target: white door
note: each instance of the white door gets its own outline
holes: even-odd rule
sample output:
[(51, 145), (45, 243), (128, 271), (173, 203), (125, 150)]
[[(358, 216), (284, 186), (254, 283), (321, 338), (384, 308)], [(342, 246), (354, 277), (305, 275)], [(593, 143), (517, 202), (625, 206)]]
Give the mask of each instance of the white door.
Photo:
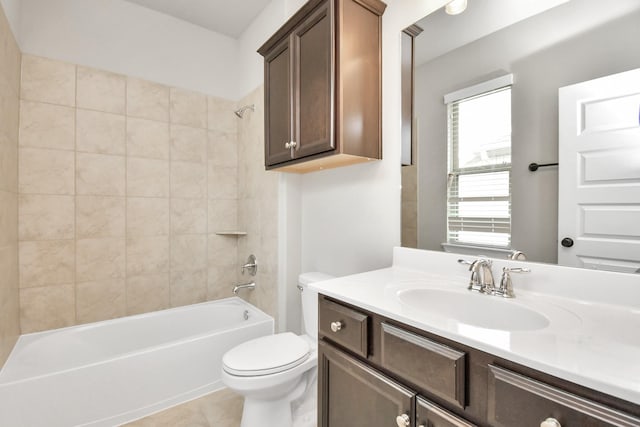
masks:
[(559, 177), (558, 262), (562, 265), (626, 272), (640, 273), (640, 69), (636, 69), (559, 89)]

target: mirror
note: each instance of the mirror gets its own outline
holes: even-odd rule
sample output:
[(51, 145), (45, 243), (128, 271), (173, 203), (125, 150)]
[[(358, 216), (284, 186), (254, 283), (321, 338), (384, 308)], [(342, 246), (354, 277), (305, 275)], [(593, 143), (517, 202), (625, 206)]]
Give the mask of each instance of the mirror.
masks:
[[(511, 137), (511, 248), (524, 252), (528, 261), (558, 263), (558, 166), (544, 167), (532, 172), (527, 168), (530, 163), (546, 164), (558, 162), (558, 88), (640, 67), (640, 3), (636, 0), (618, 0), (614, 2), (594, 0), (468, 0), (468, 8), (463, 14), (450, 16), (441, 10), (415, 22), (424, 30), (414, 41), (414, 165), (402, 167), (402, 245), (441, 251), (446, 240), (447, 212), (446, 203), (448, 182), (447, 107), (443, 101), (444, 95), (508, 74), (513, 74)], [(475, 254), (498, 255), (487, 251), (474, 249)]]

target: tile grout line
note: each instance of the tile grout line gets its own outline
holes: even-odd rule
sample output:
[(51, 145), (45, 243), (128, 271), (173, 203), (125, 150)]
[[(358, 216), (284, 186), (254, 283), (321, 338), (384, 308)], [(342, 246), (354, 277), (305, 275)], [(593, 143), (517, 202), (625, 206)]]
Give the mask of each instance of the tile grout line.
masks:
[(77, 221), (77, 203), (78, 205), (77, 194), (78, 163), (77, 154), (77, 122), (78, 74), (77, 65), (74, 65), (74, 71), (75, 77), (74, 81), (75, 87), (75, 94), (73, 111), (74, 115), (74, 125), (73, 129), (74, 141), (74, 183), (73, 181), (74, 189), (73, 193), (74, 213), (74, 273), (73, 277), (74, 301), (74, 325), (78, 325), (78, 296), (77, 273), (77, 254), (78, 244)]

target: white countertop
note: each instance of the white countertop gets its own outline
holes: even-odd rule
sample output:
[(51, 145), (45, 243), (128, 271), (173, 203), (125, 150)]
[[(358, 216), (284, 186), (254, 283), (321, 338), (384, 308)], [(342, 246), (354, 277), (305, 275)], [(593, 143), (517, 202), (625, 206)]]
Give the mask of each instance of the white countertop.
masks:
[[(591, 271), (538, 264), (495, 260), (493, 270), (498, 282), (500, 268), (505, 265), (529, 266), (532, 270), (525, 280), (523, 275), (512, 274), (516, 298), (508, 299), (472, 293), (466, 290), (469, 278), (467, 268), (457, 265), (458, 255), (401, 248), (395, 248), (393, 267), (330, 280), (310, 285), (318, 292), (412, 326), (601, 392), (635, 403), (640, 405), (640, 276), (626, 274)], [(452, 317), (432, 313), (412, 307), (397, 297), (399, 290), (429, 288), (461, 293), (463, 298), (473, 303), (472, 296), (499, 300), (500, 304), (522, 305), (539, 313), (549, 319), (549, 325), (537, 330), (521, 331), (481, 328), (455, 320), (455, 307), (445, 308), (440, 311), (451, 309)], [(505, 315), (505, 325), (511, 320)], [(537, 283), (543, 276), (544, 282)]]

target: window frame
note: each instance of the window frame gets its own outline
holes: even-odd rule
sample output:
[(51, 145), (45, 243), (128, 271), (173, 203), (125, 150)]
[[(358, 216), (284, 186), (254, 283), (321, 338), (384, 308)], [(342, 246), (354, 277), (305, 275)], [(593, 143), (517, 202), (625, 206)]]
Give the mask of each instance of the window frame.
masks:
[[(446, 245), (455, 245), (475, 247), (484, 247), (497, 250), (510, 250), (512, 246), (512, 231), (511, 227), (512, 213), (512, 171), (512, 161), (511, 154), (509, 163), (482, 166), (460, 167), (458, 163), (458, 140), (456, 131), (459, 126), (451, 124), (455, 113), (454, 109), (462, 102), (508, 89), (512, 101), (512, 88), (514, 81), (512, 73), (504, 76), (447, 94), (444, 98), (447, 111), (447, 135), (448, 153), (446, 209)], [(491, 196), (466, 198), (467, 200), (480, 201), (486, 197), (486, 201), (507, 201), (508, 217), (486, 217), (476, 216), (462, 217), (458, 215), (459, 209), (459, 203), (465, 199), (451, 193), (459, 190), (459, 180), (460, 176), (499, 172), (508, 172), (508, 196)], [(473, 242), (454, 237), (455, 234), (465, 229), (465, 218), (467, 218), (467, 227), (469, 231), (506, 234), (507, 240), (505, 245)], [(456, 227), (452, 231), (451, 220), (456, 218)], [(509, 148), (511, 153), (513, 140), (510, 134), (509, 140)], [(451, 213), (455, 211), (455, 216)]]

